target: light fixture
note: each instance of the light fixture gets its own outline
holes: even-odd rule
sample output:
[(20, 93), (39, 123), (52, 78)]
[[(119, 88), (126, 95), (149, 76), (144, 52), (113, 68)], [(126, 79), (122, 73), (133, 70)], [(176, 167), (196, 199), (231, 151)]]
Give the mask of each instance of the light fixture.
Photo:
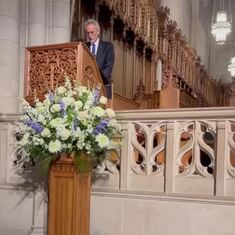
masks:
[[(225, 3), (225, 0), (214, 0), (214, 3), (212, 15), (211, 32), (212, 34), (215, 38), (216, 43), (220, 45), (225, 43), (227, 37), (231, 32), (232, 28), (231, 24), (232, 20), (231, 13), (231, 0), (228, 0), (226, 5)], [(215, 12), (217, 11), (215, 20), (214, 21)], [(226, 8), (227, 10), (227, 11), (225, 10)]]
[(233, 80), (235, 80), (235, 57), (232, 57), (229, 65), (228, 66), (228, 70), (230, 73)]

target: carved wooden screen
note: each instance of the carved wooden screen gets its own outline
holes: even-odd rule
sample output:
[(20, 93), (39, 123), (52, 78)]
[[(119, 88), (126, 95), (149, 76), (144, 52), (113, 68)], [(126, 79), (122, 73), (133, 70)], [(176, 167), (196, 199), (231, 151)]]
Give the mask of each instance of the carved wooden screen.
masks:
[(104, 95), (105, 94), (102, 81), (97, 64), (94, 57), (90, 53), (89, 49), (81, 42), (74, 43), (67, 43), (50, 45), (42, 46), (30, 47), (26, 48), (26, 55), (25, 78), (25, 98), (32, 104), (35, 93), (40, 100), (44, 98), (45, 93), (52, 90), (56, 87), (63, 84), (65, 75), (68, 75), (71, 80), (79, 80), (83, 85), (91, 87), (101, 85), (101, 94)]

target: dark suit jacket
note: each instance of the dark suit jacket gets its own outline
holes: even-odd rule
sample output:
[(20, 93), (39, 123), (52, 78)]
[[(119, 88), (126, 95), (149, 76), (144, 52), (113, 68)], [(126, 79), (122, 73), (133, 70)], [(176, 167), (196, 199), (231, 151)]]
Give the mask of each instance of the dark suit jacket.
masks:
[[(114, 48), (112, 43), (110, 42), (100, 40), (99, 43), (96, 56), (96, 61), (100, 71), (104, 85), (111, 84), (111, 75), (113, 68), (115, 56), (114, 53)], [(90, 43), (87, 43), (87, 45), (90, 49)]]

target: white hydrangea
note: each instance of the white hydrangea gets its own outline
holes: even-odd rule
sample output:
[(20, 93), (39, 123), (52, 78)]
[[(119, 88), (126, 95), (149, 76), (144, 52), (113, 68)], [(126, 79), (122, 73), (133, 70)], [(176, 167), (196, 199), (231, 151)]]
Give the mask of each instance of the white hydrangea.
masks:
[(96, 107), (94, 107), (92, 111), (92, 112), (95, 116), (100, 117), (104, 116), (105, 112), (104, 109), (98, 106)]
[(77, 112), (77, 116), (78, 120), (83, 121), (87, 119), (88, 117), (88, 111), (86, 110), (82, 111)]

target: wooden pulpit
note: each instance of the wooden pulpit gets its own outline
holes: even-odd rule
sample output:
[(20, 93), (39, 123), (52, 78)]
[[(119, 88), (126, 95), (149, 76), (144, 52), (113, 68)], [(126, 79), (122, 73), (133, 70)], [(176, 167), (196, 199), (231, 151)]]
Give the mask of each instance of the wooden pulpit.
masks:
[(85, 44), (81, 42), (75, 42), (71, 43), (67, 43), (47, 45), (31, 47), (26, 48), (25, 80), (24, 89), (24, 96), (29, 103), (33, 103), (35, 95), (41, 100), (44, 99), (44, 95), (49, 91), (53, 91), (55, 87), (63, 85), (64, 81), (64, 76), (67, 75), (72, 80), (79, 80), (81, 84), (89, 87), (101, 86), (101, 95), (105, 95), (105, 91), (100, 73), (94, 57), (91, 54), (89, 50)]

